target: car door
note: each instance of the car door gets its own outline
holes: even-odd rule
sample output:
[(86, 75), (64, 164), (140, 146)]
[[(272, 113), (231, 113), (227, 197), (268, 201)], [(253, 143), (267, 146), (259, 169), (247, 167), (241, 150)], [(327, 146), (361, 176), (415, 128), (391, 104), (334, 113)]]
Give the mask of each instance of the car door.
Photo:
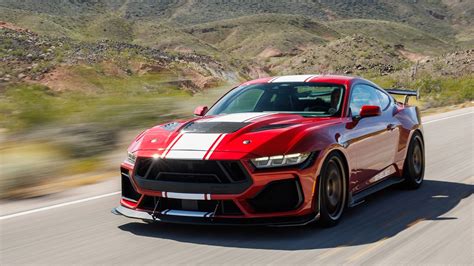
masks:
[[(390, 167), (389, 171), (393, 171), (392, 166), (395, 158), (398, 140), (399, 130), (397, 125), (393, 117), (393, 106), (391, 103), (392, 99), (382, 91), (376, 88), (366, 84), (355, 84), (352, 88), (349, 102), (350, 114), (353, 120), (348, 125), (348, 151), (351, 157), (355, 159), (355, 171), (351, 179), (353, 192), (359, 191), (384, 178), (387, 167)], [(379, 106), (382, 112), (380, 116), (358, 118), (361, 107), (365, 105), (374, 105)]]

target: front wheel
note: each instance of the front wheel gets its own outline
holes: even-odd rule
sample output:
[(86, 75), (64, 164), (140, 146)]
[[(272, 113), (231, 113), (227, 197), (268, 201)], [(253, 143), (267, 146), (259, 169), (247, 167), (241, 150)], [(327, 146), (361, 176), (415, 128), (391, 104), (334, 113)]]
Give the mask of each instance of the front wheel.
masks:
[(404, 181), (402, 184), (404, 188), (411, 189), (416, 189), (420, 187), (423, 181), (425, 168), (425, 161), (423, 141), (419, 132), (415, 132), (410, 142), (408, 149), (407, 154), (404, 165), (403, 172)]
[(325, 227), (330, 227), (336, 225), (339, 221), (342, 215), (345, 206), (347, 190), (346, 187), (346, 180), (344, 167), (341, 156), (335, 153), (329, 155), (323, 164), (320, 177), (319, 186), (319, 191), (318, 195), (319, 199), (320, 224)]

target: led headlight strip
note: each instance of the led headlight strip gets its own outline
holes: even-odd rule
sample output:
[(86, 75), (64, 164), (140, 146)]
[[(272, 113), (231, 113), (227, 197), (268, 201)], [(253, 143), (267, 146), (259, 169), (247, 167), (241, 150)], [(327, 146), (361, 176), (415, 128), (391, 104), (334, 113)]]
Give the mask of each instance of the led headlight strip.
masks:
[(267, 157), (263, 157), (251, 159), (252, 164), (257, 168), (266, 168), (279, 167), (295, 165), (299, 164), (305, 161), (310, 155), (310, 153), (297, 153), (293, 154), (281, 155)]

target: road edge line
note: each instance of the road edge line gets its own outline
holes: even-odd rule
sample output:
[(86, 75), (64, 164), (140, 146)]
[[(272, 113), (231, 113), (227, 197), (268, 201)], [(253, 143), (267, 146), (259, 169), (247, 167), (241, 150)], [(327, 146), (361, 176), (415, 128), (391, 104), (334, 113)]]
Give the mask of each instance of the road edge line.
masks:
[(440, 121), (452, 118), (454, 118), (466, 115), (473, 114), (474, 114), (474, 112), (468, 112), (466, 113), (461, 114), (445, 117), (441, 118), (428, 121), (424, 122), (422, 120), (422, 125), (429, 124), (431, 123)]
[(117, 191), (115, 192), (109, 193), (95, 196), (87, 198), (71, 201), (53, 205), (30, 210), (11, 214), (0, 216), (0, 220), (5, 220), (7, 219), (25, 215), (39, 212), (48, 210), (76, 204), (90, 201), (107, 197), (119, 194), (121, 193), (121, 191)]

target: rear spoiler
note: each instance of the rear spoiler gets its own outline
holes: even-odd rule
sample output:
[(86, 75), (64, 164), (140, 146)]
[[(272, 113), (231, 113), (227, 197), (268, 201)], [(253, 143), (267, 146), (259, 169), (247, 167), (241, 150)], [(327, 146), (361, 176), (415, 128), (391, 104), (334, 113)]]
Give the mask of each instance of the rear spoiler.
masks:
[(395, 89), (386, 89), (385, 91), (389, 93), (389, 94), (398, 95), (403, 95), (405, 96), (403, 105), (407, 105), (408, 103), (408, 101), (409, 97), (414, 96), (415, 96), (418, 101), (420, 98), (420, 96), (419, 89), (415, 91), (411, 90)]

